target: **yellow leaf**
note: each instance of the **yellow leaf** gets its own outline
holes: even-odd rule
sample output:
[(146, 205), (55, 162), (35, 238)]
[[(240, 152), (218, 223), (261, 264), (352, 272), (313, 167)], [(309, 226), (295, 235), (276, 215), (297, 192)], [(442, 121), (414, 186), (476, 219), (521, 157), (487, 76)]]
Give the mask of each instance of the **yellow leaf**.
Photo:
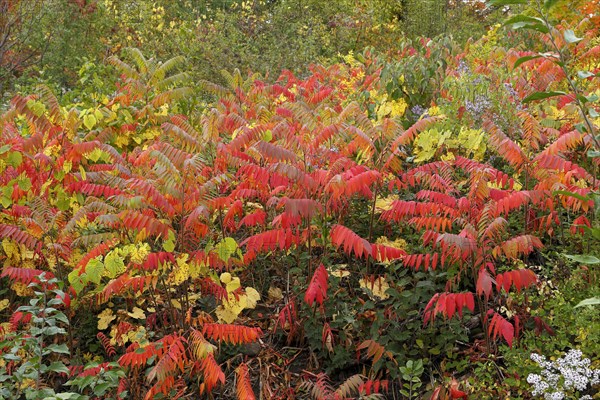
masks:
[(86, 172), (82, 165), (79, 165), (79, 169), (81, 176), (82, 180), (86, 180)]
[(133, 343), (138, 343), (142, 348), (146, 346), (148, 343), (146, 330), (144, 326), (140, 326), (135, 330), (131, 330), (127, 332), (127, 338)]
[(232, 278), (231, 274), (229, 272), (225, 272), (220, 275), (220, 281), (225, 284), (227, 284), (231, 282)]
[(27, 285), (21, 282), (16, 282), (11, 285), (11, 289), (19, 296), (33, 296), (34, 294), (32, 288), (27, 287)]
[(131, 261), (137, 264), (142, 264), (146, 259), (150, 251), (150, 249), (149, 244), (145, 243), (133, 249), (132, 249), (130, 253)]
[(137, 307), (134, 307), (132, 311), (127, 313), (131, 318), (138, 319), (144, 319), (146, 318), (145, 314), (143, 310)]
[(246, 296), (246, 303), (245, 308), (247, 308), (251, 309), (255, 308), (257, 303), (260, 299), (260, 295), (257, 290), (251, 287), (247, 287), (245, 290)]
[(67, 173), (71, 171), (72, 167), (72, 162), (70, 160), (66, 160), (63, 164), (63, 168), (62, 168), (65, 173)]
[(203, 339), (202, 340), (198, 340), (193, 343), (193, 348), (194, 354), (197, 360), (201, 360), (205, 358), (208, 354), (212, 354), (218, 347)]
[(109, 325), (116, 317), (111, 309), (106, 309), (100, 313), (97, 317), (98, 317), (98, 324), (97, 326), (98, 330), (102, 330), (107, 329)]
[(397, 200), (397, 196), (388, 196), (390, 197), (383, 198), (379, 198), (376, 200), (375, 207), (378, 212), (390, 210), (392, 206), (393, 201)]
[(389, 289), (389, 286), (383, 277), (378, 277), (373, 281), (365, 279), (361, 279), (359, 282), (361, 288), (369, 289), (374, 297), (378, 298), (380, 300), (385, 300), (390, 296), (386, 292), (387, 289)]
[[(6, 322), (4, 323), (0, 323), (0, 332), (5, 332), (5, 333), (13, 331), (12, 330), (12, 326), (10, 322)], [(2, 361), (4, 361), (3, 359)]]
[(4, 251), (4, 252), (9, 260), (17, 262), (21, 259), (18, 245), (8, 238), (4, 238), (2, 241), (2, 247)]
[(241, 287), (241, 285), (239, 277), (234, 277), (230, 282), (226, 284), (226, 289), (228, 293), (230, 293), (236, 290)]
[(0, 300), (0, 311), (1, 311), (7, 308), (10, 303), (8, 299), (3, 299), (5, 300)]
[(235, 321), (235, 320), (242, 311), (244, 307), (241, 303), (242, 301), (245, 302), (245, 297), (241, 295), (237, 301), (232, 294), (230, 300), (217, 307), (215, 313), (217, 317), (220, 322), (224, 322), (229, 324)]
[(174, 299), (171, 299), (171, 303), (176, 309), (181, 310), (182, 308), (181, 304), (178, 300)]
[(193, 260), (192, 260), (189, 265), (189, 274), (192, 279), (198, 278), (200, 276), (205, 276), (208, 272), (208, 268), (206, 264), (197, 262)]
[(185, 259), (179, 258), (177, 260), (177, 266), (174, 268), (172, 278), (173, 284), (178, 285), (182, 283), (188, 279), (189, 275), (189, 267), (185, 260), (188, 256), (186, 255)]
[(393, 241), (389, 240), (386, 236), (381, 236), (376, 240), (376, 244), (379, 244), (399, 249), (405, 250), (409, 247), (407, 243), (404, 239), (400, 238), (399, 238)]
[(331, 271), (330, 274), (339, 278), (343, 278), (349, 276), (350, 274), (351, 273), (347, 270), (343, 269), (336, 269), (338, 270)]

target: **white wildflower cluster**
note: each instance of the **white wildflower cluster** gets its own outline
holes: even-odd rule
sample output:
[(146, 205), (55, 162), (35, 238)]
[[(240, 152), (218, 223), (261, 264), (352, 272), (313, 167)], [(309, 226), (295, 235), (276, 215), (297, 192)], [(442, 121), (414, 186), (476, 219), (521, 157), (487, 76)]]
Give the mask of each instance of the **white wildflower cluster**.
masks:
[[(590, 387), (594, 387), (600, 383), (600, 370), (590, 369), (591, 361), (587, 358), (582, 358), (583, 354), (580, 350), (572, 349), (565, 356), (554, 361), (547, 361), (546, 357), (534, 353), (530, 356), (532, 360), (538, 364), (542, 369), (541, 374), (529, 374), (526, 381), (533, 386), (532, 396), (537, 397), (542, 397), (546, 400), (559, 400), (566, 399), (566, 393), (584, 392)], [(590, 400), (593, 398), (589, 395), (584, 395), (578, 400)]]

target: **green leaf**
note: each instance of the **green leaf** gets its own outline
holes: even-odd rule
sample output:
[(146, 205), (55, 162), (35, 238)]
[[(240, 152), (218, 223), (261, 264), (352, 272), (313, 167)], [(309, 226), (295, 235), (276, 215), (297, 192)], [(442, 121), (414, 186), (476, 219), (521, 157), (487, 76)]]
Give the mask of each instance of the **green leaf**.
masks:
[(10, 152), (7, 158), (7, 162), (10, 166), (17, 167), (22, 163), (22, 155), (21, 153), (17, 151), (12, 151), (14, 152)]
[(565, 30), (563, 34), (565, 40), (569, 43), (575, 43), (580, 41), (584, 38), (580, 38), (576, 36), (573, 30)]
[(562, 91), (546, 91), (544, 92), (536, 92), (524, 98), (522, 101), (524, 103), (530, 102), (536, 100), (540, 100), (557, 96), (566, 95), (567, 95), (567, 93)]
[(70, 200), (69, 196), (65, 193), (63, 189), (59, 187), (58, 189), (58, 193), (56, 197), (56, 205), (59, 210), (64, 211), (68, 210), (70, 207)]
[(527, 0), (489, 0), (488, 3), (489, 6), (499, 6), (514, 5), (518, 5), (527, 4)]
[(97, 121), (96, 117), (92, 114), (88, 114), (84, 116), (83, 121), (84, 126), (89, 130), (90, 130), (95, 126)]
[(220, 259), (227, 263), (232, 254), (234, 254), (238, 248), (237, 242), (232, 237), (227, 237), (224, 239), (215, 246), (215, 250)]
[(595, 76), (597, 75), (595, 74), (590, 71), (578, 71), (577, 74), (579, 78), (584, 79)]
[(519, 14), (504, 21), (505, 26), (506, 25), (510, 25), (523, 22), (525, 23), (534, 24), (544, 24), (544, 22), (541, 18), (528, 16), (527, 15)]
[(552, 191), (553, 195), (562, 195), (572, 197), (585, 202), (591, 200), (591, 198), (586, 196), (583, 196), (577, 193), (572, 192), (568, 191), (560, 190), (558, 191)]
[(75, 269), (68, 274), (68, 278), (69, 282), (76, 292), (78, 294), (80, 293), (88, 282), (86, 278), (88, 277), (84, 274), (80, 275), (78, 269)]
[(547, 10), (551, 8), (553, 6), (559, 1), (557, 0), (546, 0), (544, 3), (544, 8)]
[(95, 395), (99, 397), (103, 396), (107, 390), (108, 389), (110, 388), (111, 384), (110, 382), (105, 382), (95, 385), (95, 386), (93, 390)]
[(518, 29), (522, 28), (531, 29), (543, 33), (549, 33), (548, 27), (544, 24), (546, 23), (541, 19), (536, 17), (532, 17), (524, 15), (517, 15), (505, 21), (503, 25), (509, 26), (513, 29)]
[(600, 151), (596, 150), (588, 150), (587, 155), (590, 158), (595, 158), (600, 157)]
[(62, 343), (64, 344), (51, 344), (46, 347), (46, 350), (48, 350), (53, 353), (70, 354), (70, 352), (66, 344)]
[(111, 251), (105, 256), (104, 263), (108, 277), (112, 279), (119, 275), (125, 271), (125, 267), (123, 258), (119, 256), (116, 251)]
[(30, 179), (27, 177), (22, 177), (17, 180), (17, 183), (20, 189), (26, 192), (30, 190), (32, 186), (31, 183)]
[(525, 56), (518, 59), (517, 60), (514, 64), (513, 67), (513, 69), (515, 69), (520, 65), (528, 61), (539, 58), (543, 57), (543, 56), (539, 54), (537, 55)]
[(44, 104), (38, 101), (33, 100), (29, 100), (27, 103), (27, 107), (38, 117), (39, 117), (45, 113), (46, 109), (46, 108)]
[(577, 304), (574, 308), (577, 308), (585, 306), (598, 305), (600, 304), (600, 297), (594, 297), (590, 298), (583, 300)]
[(162, 246), (165, 251), (169, 252), (173, 252), (175, 248), (175, 243), (176, 239), (175, 236), (174, 231), (170, 230), (168, 234), (168, 240), (164, 242)]
[(0, 148), (0, 155), (5, 153), (6, 152), (11, 149), (11, 146), (9, 145), (5, 145), (1, 147)]
[(80, 395), (76, 393), (69, 392), (66, 392), (62, 393), (56, 393), (55, 397), (62, 400), (76, 400), (87, 399), (88, 397)]
[(266, 130), (262, 137), (262, 140), (266, 142), (270, 142), (272, 140), (273, 136), (271, 130)]
[(12, 205), (12, 201), (10, 197), (7, 197), (3, 196), (1, 197), (0, 198), (0, 204), (5, 208), (11, 207), (9, 206)]
[(583, 97), (587, 102), (593, 102), (597, 101), (600, 97), (594, 93), (591, 94)]
[(90, 281), (96, 283), (94, 284), (99, 284), (101, 280), (103, 273), (105, 269), (104, 263), (97, 259), (90, 260), (85, 268), (86, 274), (89, 280)]
[(600, 263), (600, 259), (594, 256), (590, 255), (566, 255), (564, 256), (576, 262), (584, 264), (596, 264)]
[(69, 373), (69, 369), (67, 368), (63, 362), (57, 361), (52, 363), (48, 366), (48, 370), (54, 372), (59, 373), (63, 373), (67, 374)]

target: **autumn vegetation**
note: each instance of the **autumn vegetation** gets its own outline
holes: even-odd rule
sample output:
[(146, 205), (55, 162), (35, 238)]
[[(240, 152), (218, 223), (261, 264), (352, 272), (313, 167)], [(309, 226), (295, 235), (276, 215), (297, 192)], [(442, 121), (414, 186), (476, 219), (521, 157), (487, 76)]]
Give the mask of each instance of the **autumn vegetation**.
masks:
[[(39, 13), (44, 2), (1, 1), (7, 48), (0, 46), (3, 86), (0, 120), (0, 398), (15, 399), (459, 399), (534, 399), (527, 375), (537, 371), (531, 352), (555, 358), (574, 348), (590, 359), (590, 368), (600, 369), (600, 258), (599, 188), (600, 144), (600, 6), (598, 2), (534, 1), (448, 2), (444, 10), (418, 8), (412, 1), (368, 9), (368, 2), (340, 2), (339, 6), (307, 1), (305, 16), (293, 29), (283, 23), (301, 2), (226, 2), (198, 11), (198, 25), (170, 2), (135, 2), (149, 17), (140, 23), (116, 1), (69, 1), (65, 12), (79, 14), (61, 38), (79, 32), (79, 27), (113, 26), (112, 35), (103, 34), (82, 44), (78, 68), (64, 63), (59, 71), (42, 58), (57, 57), (54, 41), (46, 51), (36, 47), (36, 28), (25, 17)], [(470, 33), (439, 25), (458, 14), (476, 28)], [(598, 384), (568, 392), (567, 398), (598, 398)], [(198, 51), (215, 58), (203, 66)], [(418, 29), (419, 15), (434, 22)], [(256, 35), (251, 49), (241, 36)]]

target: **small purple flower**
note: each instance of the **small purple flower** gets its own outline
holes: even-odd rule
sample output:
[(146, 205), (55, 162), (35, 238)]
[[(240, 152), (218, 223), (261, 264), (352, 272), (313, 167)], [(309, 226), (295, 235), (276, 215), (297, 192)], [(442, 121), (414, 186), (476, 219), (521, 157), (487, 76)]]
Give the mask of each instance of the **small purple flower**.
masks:
[(490, 100), (486, 97), (481, 95), (477, 95), (473, 101), (469, 100), (465, 100), (465, 110), (475, 117), (481, 117), (485, 111), (487, 111), (491, 106)]
[(470, 72), (470, 69), (468, 65), (464, 60), (460, 60), (457, 68), (457, 72), (462, 75)]
[(416, 105), (411, 108), (411, 112), (416, 116), (420, 118), (421, 117), (427, 117), (428, 115), (428, 109), (420, 105)]

